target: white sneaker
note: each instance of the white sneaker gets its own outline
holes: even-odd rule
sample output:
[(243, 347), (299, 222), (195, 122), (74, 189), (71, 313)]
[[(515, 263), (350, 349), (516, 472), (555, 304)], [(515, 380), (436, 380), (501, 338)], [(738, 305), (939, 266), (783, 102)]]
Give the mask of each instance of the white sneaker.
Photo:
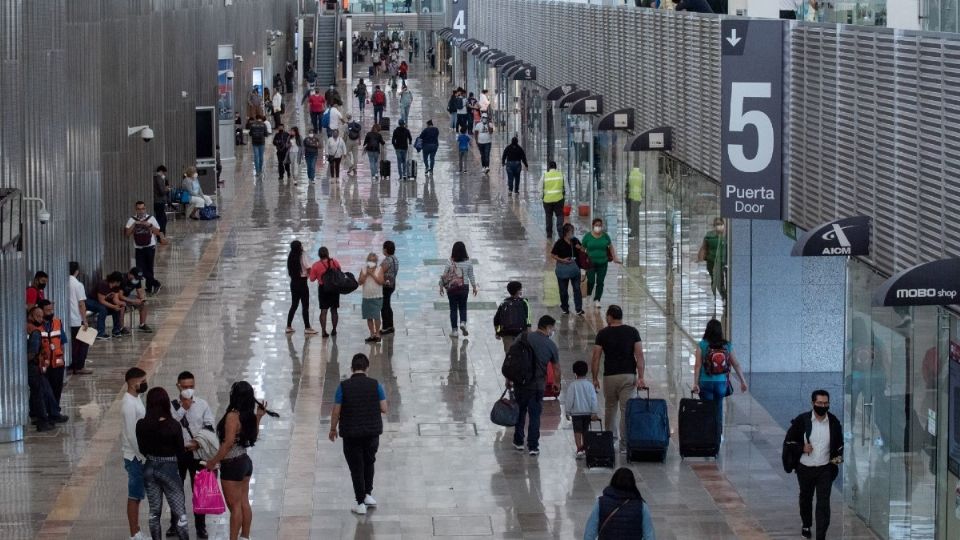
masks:
[(365, 504), (361, 503), (352, 508), (351, 510), (354, 514), (361, 515), (366, 515), (367, 513), (367, 508)]
[(364, 505), (368, 507), (376, 507), (377, 505), (377, 501), (373, 498), (371, 494), (367, 494), (365, 497), (364, 501)]
[(460, 329), (462, 333), (464, 336), (468, 336), (469, 334), (467, 328), (465, 324), (461, 324), (460, 327)]
[(145, 540), (141, 530), (136, 533), (136, 534), (130, 537), (130, 540)]
[(595, 300), (594, 303), (595, 309), (601, 309), (601, 303), (599, 300)]
[(575, 455), (575, 459), (580, 460), (585, 458), (585, 451), (581, 450), (578, 450)]
[(453, 338), (458, 337), (458, 333), (457, 330), (451, 330), (448, 335)]

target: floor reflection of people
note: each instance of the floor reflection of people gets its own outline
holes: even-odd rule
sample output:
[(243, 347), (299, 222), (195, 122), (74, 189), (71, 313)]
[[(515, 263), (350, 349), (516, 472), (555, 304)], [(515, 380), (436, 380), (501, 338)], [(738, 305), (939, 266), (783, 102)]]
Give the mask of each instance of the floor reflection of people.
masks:
[(469, 421), (472, 414), (473, 394), (474, 390), (471, 386), (469, 374), (467, 349), (469, 344), (469, 339), (459, 341), (451, 339), (449, 354), (449, 367), (446, 381), (442, 386), (443, 399), (447, 406), (454, 421), (461, 422)]
[(711, 283), (711, 290), (715, 298), (719, 295), (721, 302), (726, 303), (726, 293), (727, 247), (725, 225), (723, 218), (717, 216), (713, 221), (713, 229), (704, 236), (697, 256), (697, 262), (706, 262), (707, 268)]
[(625, 193), (627, 219), (629, 236), (634, 237), (639, 234), (639, 217), (642, 210), (642, 205), (644, 190), (644, 174), (638, 167), (634, 167), (630, 171), (627, 178)]

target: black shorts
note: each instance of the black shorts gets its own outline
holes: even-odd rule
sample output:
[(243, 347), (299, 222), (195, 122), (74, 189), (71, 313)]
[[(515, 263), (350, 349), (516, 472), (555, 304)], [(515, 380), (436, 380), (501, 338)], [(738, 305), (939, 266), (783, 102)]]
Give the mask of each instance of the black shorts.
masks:
[(240, 482), (251, 476), (253, 471), (253, 465), (251, 459), (246, 453), (233, 459), (225, 459), (220, 462), (220, 476), (221, 480), (234, 481)]
[(589, 431), (592, 415), (572, 415), (571, 418), (574, 433), (581, 434)]
[(318, 291), (319, 299), (319, 308), (321, 309), (340, 308), (340, 294), (337, 292), (329, 293), (325, 292), (321, 286)]

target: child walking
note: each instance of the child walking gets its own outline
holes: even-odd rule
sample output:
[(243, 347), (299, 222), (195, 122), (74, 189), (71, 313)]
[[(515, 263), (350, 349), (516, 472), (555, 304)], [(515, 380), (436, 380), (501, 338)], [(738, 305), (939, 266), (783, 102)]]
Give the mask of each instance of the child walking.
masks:
[(600, 410), (596, 390), (591, 381), (587, 380), (588, 366), (585, 361), (576, 361), (572, 368), (577, 380), (563, 388), (562, 405), (567, 419), (572, 421), (576, 450), (576, 459), (583, 459), (585, 455), (584, 433), (589, 430), (590, 422), (599, 418)]
[(366, 320), (370, 336), (364, 340), (368, 343), (380, 341), (381, 317), (381, 311), (383, 304), (383, 287), (384, 279), (382, 267), (378, 267), (378, 257), (376, 253), (370, 252), (367, 257), (365, 267), (361, 270), (358, 281), (362, 288), (362, 302), (361, 306), (362, 316)]
[(469, 151), (471, 139), (467, 132), (466, 127), (461, 127), (457, 140), (459, 153), (459, 172), (461, 173), (465, 172), (464, 161)]

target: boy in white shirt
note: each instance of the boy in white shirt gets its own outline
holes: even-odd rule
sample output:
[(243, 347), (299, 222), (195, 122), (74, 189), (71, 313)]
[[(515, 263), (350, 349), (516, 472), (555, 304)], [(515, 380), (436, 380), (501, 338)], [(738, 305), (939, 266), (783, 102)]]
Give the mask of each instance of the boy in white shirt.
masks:
[(145, 497), (145, 489), (143, 473), (143, 466), (146, 458), (140, 453), (136, 435), (136, 423), (145, 416), (145, 407), (139, 396), (147, 391), (146, 374), (141, 368), (133, 367), (126, 372), (125, 379), (128, 388), (122, 399), (121, 410), (123, 422), (121, 437), (121, 449), (123, 456), (124, 465), (128, 478), (128, 496), (126, 509), (130, 535), (130, 540), (144, 540), (139, 525), (139, 504)]
[(589, 368), (587, 363), (583, 361), (576, 361), (572, 367), (577, 379), (572, 383), (564, 387), (561, 401), (566, 418), (572, 421), (576, 448), (576, 459), (583, 459), (585, 455), (584, 433), (589, 430), (590, 422), (599, 418), (600, 409), (596, 390), (591, 382), (586, 378)]

